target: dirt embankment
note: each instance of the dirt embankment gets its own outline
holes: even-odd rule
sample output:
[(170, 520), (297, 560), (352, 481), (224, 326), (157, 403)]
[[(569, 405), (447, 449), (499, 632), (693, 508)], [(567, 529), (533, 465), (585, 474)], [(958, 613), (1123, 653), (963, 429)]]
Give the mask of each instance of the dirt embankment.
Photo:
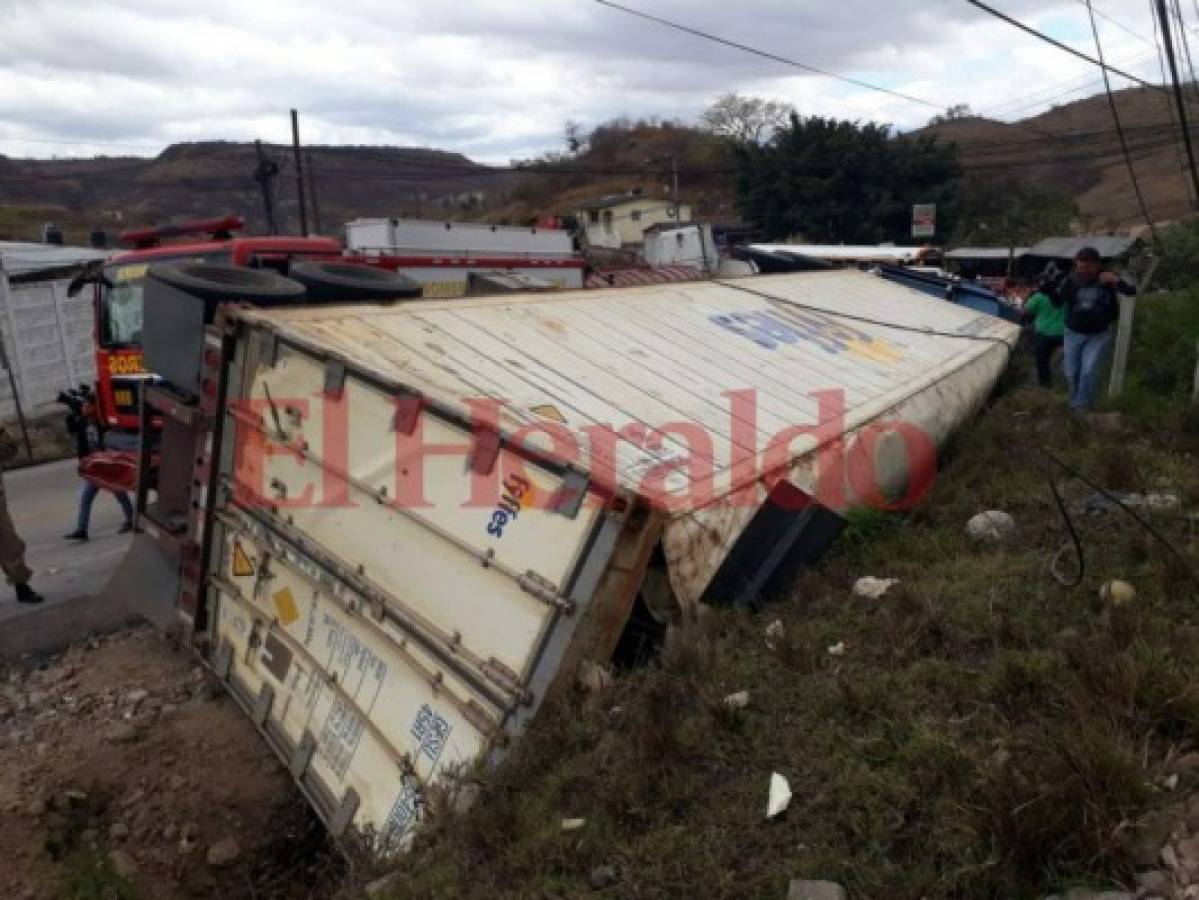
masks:
[(7, 898), (152, 898), (159, 900), (205, 897), (303, 898), (332, 896), (345, 873), (322, 828), (248, 720), (190, 660), (147, 628), (92, 642), (42, 664), (24, 662), (0, 672), (0, 836), (6, 863), (0, 867), (0, 896)]

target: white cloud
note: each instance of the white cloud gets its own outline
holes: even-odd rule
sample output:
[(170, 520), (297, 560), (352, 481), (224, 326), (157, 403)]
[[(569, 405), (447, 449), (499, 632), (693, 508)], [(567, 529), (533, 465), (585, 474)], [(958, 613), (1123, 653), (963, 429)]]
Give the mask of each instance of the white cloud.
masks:
[[(118, 143), (156, 148), (176, 140), (289, 138), (288, 108), (300, 108), (307, 142), (417, 144), (459, 150), (482, 160), (501, 161), (557, 147), (566, 117), (593, 124), (619, 114), (692, 119), (719, 93), (734, 90), (791, 100), (802, 112), (885, 121), (907, 128), (924, 122), (936, 110), (793, 69), (636, 18), (587, 0), (357, 0), (354, 4), (329, 0), (215, 0), (186, 6), (166, 0), (82, 0), (73, 3), (0, 0), (0, 151), (14, 156), (123, 151)], [(638, 9), (945, 106), (966, 101), (976, 110), (1028, 115), (1071, 86), (1082, 85), (1075, 97), (1098, 89), (1094, 67), (1020, 33), (960, 0), (771, 0), (626, 0)], [(1093, 54), (1085, 6), (1077, 0), (1001, 0), (1002, 9)], [(1152, 79), (1157, 70), (1152, 45), (1100, 20), (1108, 58)], [(1144, 0), (1103, 0), (1099, 9), (1145, 37), (1154, 34)]]

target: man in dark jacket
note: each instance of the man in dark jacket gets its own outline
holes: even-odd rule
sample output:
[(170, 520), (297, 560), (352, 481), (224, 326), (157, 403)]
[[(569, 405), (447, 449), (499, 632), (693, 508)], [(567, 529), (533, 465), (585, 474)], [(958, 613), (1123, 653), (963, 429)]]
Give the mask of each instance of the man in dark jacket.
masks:
[(1114, 273), (1102, 270), (1100, 253), (1094, 247), (1085, 247), (1076, 254), (1074, 271), (1047, 292), (1053, 305), (1064, 308), (1065, 327), (1064, 338), (1064, 368), (1069, 390), (1070, 409), (1082, 412), (1092, 409), (1098, 392), (1102, 369), (1112, 337), (1112, 325), (1119, 317), (1119, 294), (1130, 295), (1135, 293), (1135, 288)]

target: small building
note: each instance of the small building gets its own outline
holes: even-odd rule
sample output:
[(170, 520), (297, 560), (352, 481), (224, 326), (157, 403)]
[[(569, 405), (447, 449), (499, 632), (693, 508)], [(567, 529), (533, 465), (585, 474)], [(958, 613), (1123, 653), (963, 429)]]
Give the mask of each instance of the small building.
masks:
[(1086, 235), (1073, 237), (1052, 237), (1041, 241), (1027, 251), (1028, 256), (1042, 261), (1067, 262), (1072, 261), (1077, 253), (1085, 247), (1094, 247), (1105, 262), (1121, 259), (1131, 252), (1141, 239), (1126, 235)]
[(948, 268), (965, 279), (972, 279), (976, 277), (1002, 277), (1009, 274), (1009, 267), (1015, 272), (1016, 262), (1028, 253), (1029, 247), (1006, 247), (1002, 246), (972, 247), (956, 247), (945, 253), (944, 258)]
[(636, 191), (606, 196), (582, 205), (575, 211), (582, 230), (591, 246), (618, 249), (626, 245), (643, 243), (646, 230), (655, 225), (690, 222), (692, 210), (688, 204), (678, 204), (677, 209), (673, 201), (647, 197)]
[(709, 225), (697, 223), (677, 224), (672, 222), (668, 224), (658, 223), (647, 228), (644, 234), (643, 257), (650, 266), (657, 267), (681, 265), (695, 267), (709, 273), (713, 272), (719, 264), (719, 254)]

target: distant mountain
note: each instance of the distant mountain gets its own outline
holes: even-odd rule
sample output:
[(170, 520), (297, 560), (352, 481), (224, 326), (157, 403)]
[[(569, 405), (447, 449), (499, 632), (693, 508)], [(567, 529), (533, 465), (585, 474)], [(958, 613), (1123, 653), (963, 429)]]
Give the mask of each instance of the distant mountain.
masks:
[[(235, 212), (247, 217), (249, 231), (263, 231), (266, 223), (260, 187), (254, 176), (258, 163), (254, 145), (226, 142), (173, 144), (155, 158), (103, 157), (90, 159), (30, 160), (0, 157), (0, 239), (38, 239), (42, 223), (49, 220), (63, 228), (69, 242), (85, 241), (92, 226), (116, 232), (130, 226)], [(513, 177), (479, 165), (460, 154), (419, 148), (316, 146), (305, 148), (303, 164), (313, 172), (317, 198), (308, 197), (309, 220), (318, 212), (323, 232), (339, 236), (345, 222), (355, 217), (414, 215), (451, 218), (474, 212), (493, 195), (508, 190)], [(264, 145), (265, 156), (280, 167), (273, 188), (281, 231), (298, 229), (298, 202), (293, 156), (290, 146)]]
[[(698, 128), (678, 124), (616, 121), (595, 129), (588, 144), (575, 154), (548, 153), (540, 162), (558, 173), (520, 174), (479, 165), (461, 154), (422, 148), (315, 146), (306, 148), (304, 164), (315, 172), (316, 206), (324, 233), (340, 237), (345, 222), (356, 217), (409, 215), (522, 223), (547, 214), (568, 214), (583, 200), (637, 188), (648, 195), (669, 196), (671, 159), (678, 161), (680, 198), (705, 219), (729, 222), (738, 219), (732, 161), (722, 143)], [(48, 160), (0, 158), (0, 239), (38, 239), (43, 222), (55, 221), (71, 242), (85, 242), (90, 228), (99, 225), (113, 233), (129, 226), (235, 212), (246, 216), (251, 232), (265, 227), (260, 189), (253, 176), (259, 161), (253, 144), (222, 142), (173, 144), (155, 158), (119, 157)], [(920, 129), (958, 145), (963, 168), (979, 177), (1013, 178), (1024, 186), (1064, 192), (1078, 204), (1084, 229), (1105, 230), (1144, 227), (1123, 159), (1106, 96), (1100, 93), (1012, 124), (970, 115)], [(1178, 219), (1191, 211), (1190, 187), (1182, 169), (1182, 150), (1168, 93), (1135, 87), (1114, 95), (1152, 218), (1158, 222)], [(281, 167), (274, 185), (281, 229), (294, 232), (298, 225), (295, 172), (291, 147), (264, 144), (265, 155)], [(1199, 149), (1199, 101), (1191, 99), (1187, 110)], [(1199, 92), (1187, 85), (1188, 97), (1197, 98)]]
[[(980, 175), (1013, 176), (1023, 184), (1061, 190), (1076, 200), (1086, 230), (1144, 228), (1144, 222), (1114, 127), (1110, 105), (1105, 93), (1054, 108), (1018, 123), (1005, 123), (974, 116), (933, 125), (924, 130), (957, 144), (963, 167)], [(1184, 173), (1184, 156), (1171, 95), (1159, 90), (1134, 88), (1115, 92), (1116, 105), (1150, 215), (1157, 222), (1175, 220), (1192, 212), (1189, 179)], [(1193, 137), (1199, 142), (1199, 104), (1195, 89), (1187, 85), (1187, 112)]]

